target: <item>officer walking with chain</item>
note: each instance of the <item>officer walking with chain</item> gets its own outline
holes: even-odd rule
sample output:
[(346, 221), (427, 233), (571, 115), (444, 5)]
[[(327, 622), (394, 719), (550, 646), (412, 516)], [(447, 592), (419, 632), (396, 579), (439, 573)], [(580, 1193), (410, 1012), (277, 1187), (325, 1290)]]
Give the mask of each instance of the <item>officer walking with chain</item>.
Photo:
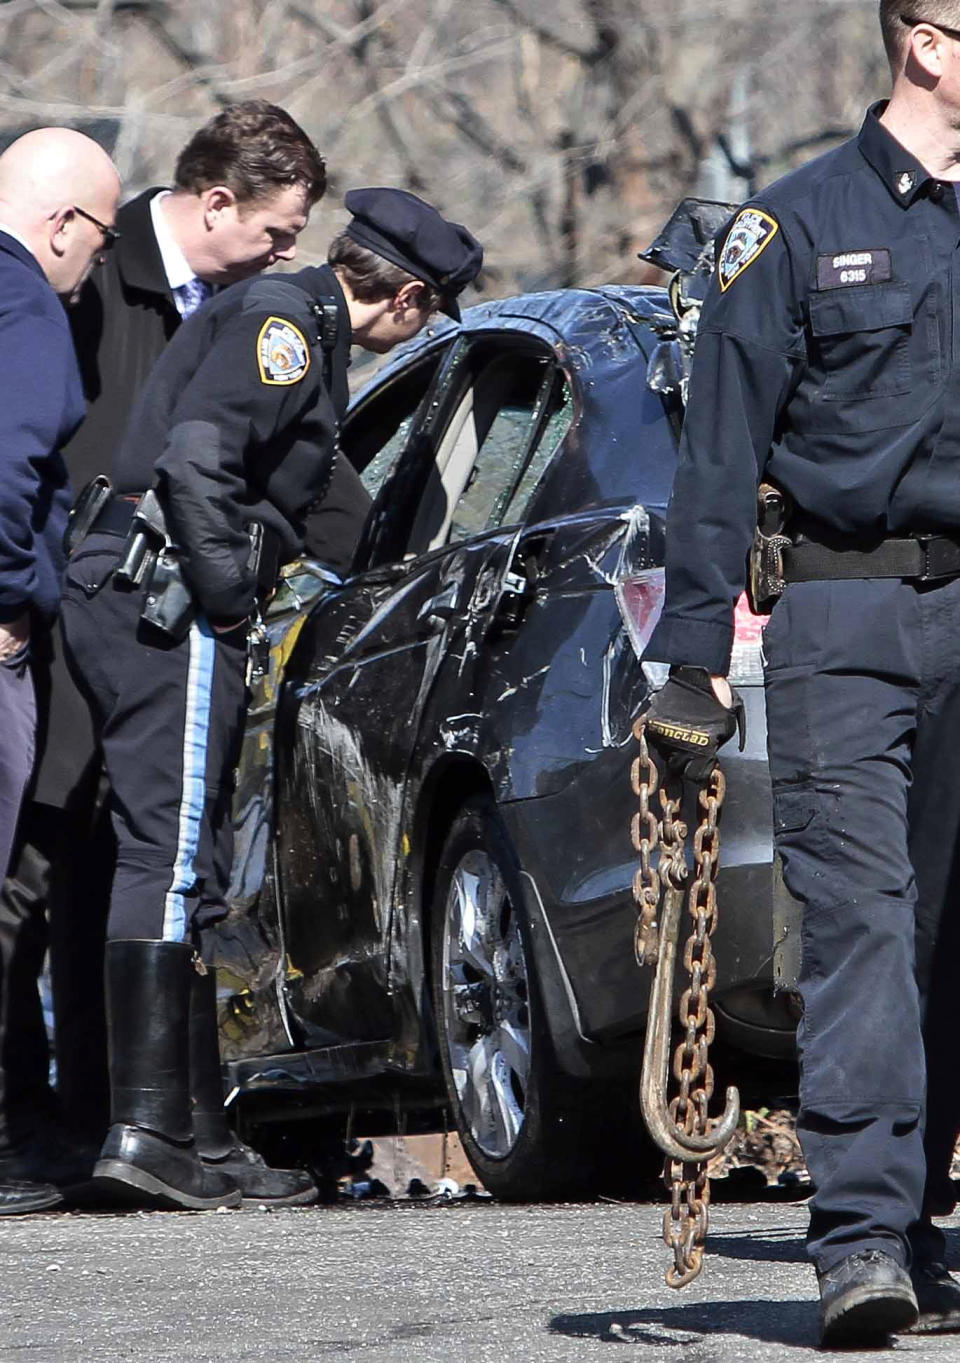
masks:
[(960, 1330), (960, 1287), (947, 1271), (944, 1238), (931, 1219), (955, 1206), (949, 1170), (960, 1119), (952, 1040), (956, 1033), (954, 969), (960, 935), (955, 868), (960, 842), (960, 510), (960, 1), (880, 0), (881, 27), (893, 74), (892, 98), (869, 109), (859, 136), (767, 188), (739, 212), (718, 243), (716, 274), (702, 312), (678, 471), (668, 517), (666, 606), (644, 656), (671, 664), (671, 676), (647, 712), (647, 736), (669, 766), (701, 780), (735, 727), (735, 697), (724, 679), (732, 648), (732, 605), (742, 589), (761, 479), (778, 487), (792, 510), (782, 562), (786, 586), (765, 632), (767, 713), (776, 841), (787, 885), (803, 906), (800, 1138), (814, 1184), (808, 1243), (819, 1281), (821, 1342), (825, 1347), (877, 1344), (897, 1330)]
[(306, 511), (324, 494), (335, 458), (338, 423), (347, 406), (347, 367), (351, 343), (382, 353), (417, 334), (438, 306), (458, 317), (456, 297), (479, 270), (483, 253), (471, 234), (416, 197), (395, 189), (365, 189), (345, 196), (353, 221), (331, 247), (329, 265), (288, 276), (261, 277), (227, 288), (181, 326), (151, 373), (112, 466), (113, 494), (93, 486), (75, 513), (74, 534), (91, 531), (73, 554), (65, 578), (64, 633), (68, 661), (91, 706), (102, 741), (118, 845), (106, 955), (112, 1122), (94, 1174), (104, 1193), (153, 1205), (199, 1208), (236, 1203), (241, 1196), (227, 1170), (197, 1156), (190, 1104), (189, 1015), (195, 953), (203, 928), (223, 917), (230, 861), (232, 781), (244, 720), (248, 633), (277, 580), (278, 568), (301, 552)]

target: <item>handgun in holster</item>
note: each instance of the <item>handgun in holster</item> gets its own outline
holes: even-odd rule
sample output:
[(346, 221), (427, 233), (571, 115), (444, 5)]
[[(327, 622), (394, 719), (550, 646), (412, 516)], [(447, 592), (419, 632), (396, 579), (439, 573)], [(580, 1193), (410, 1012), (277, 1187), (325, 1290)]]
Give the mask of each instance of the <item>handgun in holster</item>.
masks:
[(114, 575), (116, 584), (131, 589), (145, 584), (144, 603), (140, 618), (176, 643), (186, 637), (195, 616), (195, 607), (191, 593), (183, 578), (178, 551), (168, 535), (164, 511), (153, 489), (143, 494), (136, 506)]
[(764, 482), (759, 485), (757, 495), (757, 526), (749, 560), (748, 595), (752, 610), (758, 614), (768, 614), (784, 591), (782, 551), (793, 542), (786, 529), (793, 509), (786, 494), (772, 484)]

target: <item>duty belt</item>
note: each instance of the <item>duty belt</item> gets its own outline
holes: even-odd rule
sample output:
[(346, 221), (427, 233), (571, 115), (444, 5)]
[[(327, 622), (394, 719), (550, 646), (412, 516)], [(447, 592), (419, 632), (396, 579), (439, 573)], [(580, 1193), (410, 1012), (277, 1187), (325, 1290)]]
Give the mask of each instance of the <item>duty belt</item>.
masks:
[(923, 581), (960, 576), (960, 540), (931, 534), (919, 534), (908, 537), (884, 539), (868, 547), (855, 543), (848, 547), (835, 547), (807, 539), (782, 547), (783, 580), (788, 583), (836, 579), (896, 578)]
[(97, 534), (102, 533), (125, 536), (129, 530), (140, 498), (139, 494), (124, 495), (115, 494), (111, 500), (101, 509), (94, 522), (92, 531)]

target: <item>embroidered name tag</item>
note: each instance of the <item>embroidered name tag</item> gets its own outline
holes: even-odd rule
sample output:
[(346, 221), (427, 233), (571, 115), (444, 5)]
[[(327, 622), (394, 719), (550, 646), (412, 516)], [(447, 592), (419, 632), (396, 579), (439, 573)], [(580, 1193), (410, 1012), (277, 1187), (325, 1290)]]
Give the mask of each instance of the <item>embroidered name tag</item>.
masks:
[(890, 249), (881, 248), (870, 250), (852, 251), (829, 255), (820, 255), (817, 259), (817, 288), (823, 290), (866, 284), (875, 284), (889, 281), (892, 277)]

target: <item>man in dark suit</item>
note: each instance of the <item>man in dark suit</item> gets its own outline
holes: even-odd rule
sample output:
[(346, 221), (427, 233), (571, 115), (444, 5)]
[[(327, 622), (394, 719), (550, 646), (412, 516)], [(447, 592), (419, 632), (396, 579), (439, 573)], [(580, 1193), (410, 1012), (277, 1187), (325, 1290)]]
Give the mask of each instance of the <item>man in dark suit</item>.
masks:
[[(108, 468), (140, 389), (171, 335), (218, 288), (295, 258), (296, 239), (325, 188), (325, 164), (307, 135), (283, 109), (256, 99), (229, 107), (198, 130), (179, 154), (172, 189), (150, 188), (122, 207), (116, 217), (120, 238), (106, 265), (85, 286), (71, 319), (88, 405), (87, 418), (64, 452), (75, 491)], [(40, 739), (31, 802), (25, 807), (11, 871), (0, 895), (0, 939), (10, 945), (0, 956), (3, 988), (26, 1043), (15, 1060), (0, 1061), (0, 1175), (46, 1179), (61, 1186), (74, 1185), (89, 1162), (87, 1151), (64, 1139), (47, 1078), (47, 1046), (37, 983), (45, 942), (44, 906), (49, 908), (59, 1094), (71, 1131), (98, 1146), (108, 1120), (105, 1033), (101, 987), (105, 916), (113, 865), (113, 841), (100, 794), (101, 764), (86, 705), (51, 647), (39, 676), (40, 709), (49, 715)], [(316, 1193), (306, 1175), (270, 1170), (244, 1153), (241, 1167), (250, 1197), (275, 1202), (310, 1200)], [(198, 1036), (215, 1037), (215, 1029), (198, 1027)], [(209, 1094), (202, 1106), (219, 1106)]]

